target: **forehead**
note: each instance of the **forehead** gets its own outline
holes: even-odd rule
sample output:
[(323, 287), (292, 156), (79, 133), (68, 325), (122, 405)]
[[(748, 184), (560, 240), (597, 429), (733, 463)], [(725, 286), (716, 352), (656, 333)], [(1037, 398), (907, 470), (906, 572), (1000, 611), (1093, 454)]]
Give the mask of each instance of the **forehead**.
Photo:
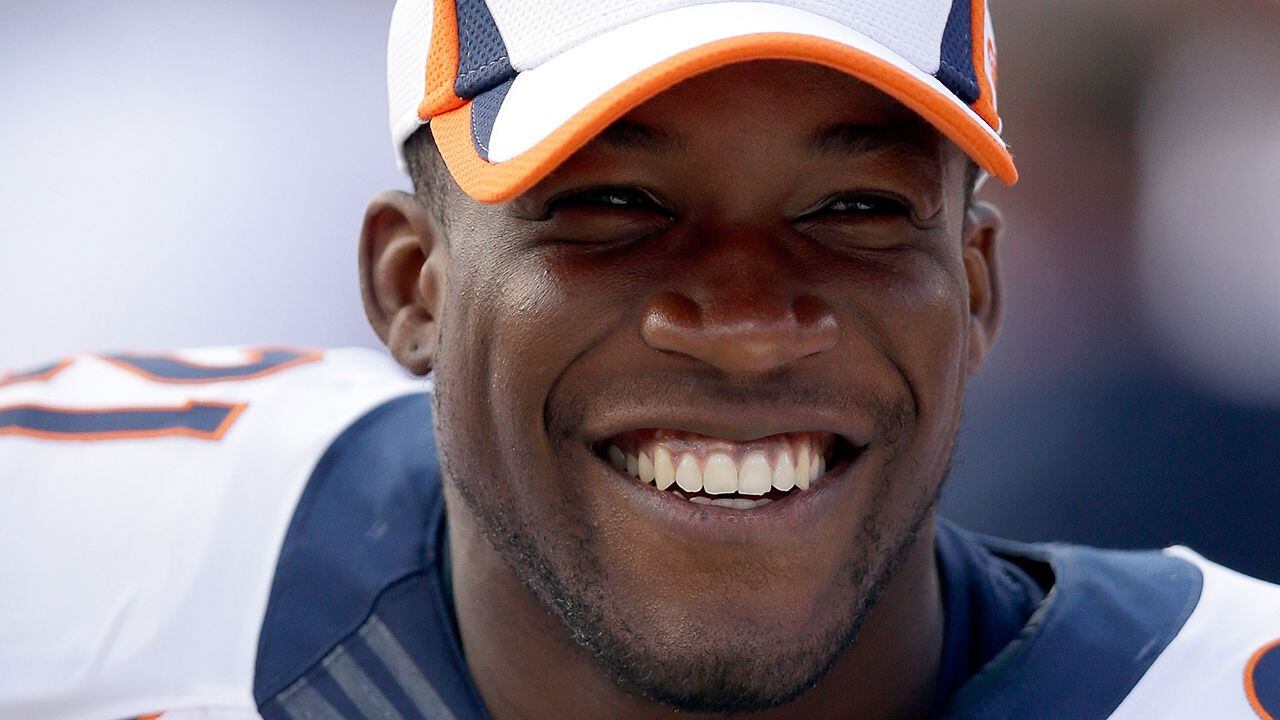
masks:
[[(670, 173), (701, 186), (700, 195), (734, 193), (784, 195), (811, 186), (810, 192), (848, 190), (869, 180), (932, 198), (932, 206), (950, 184), (952, 161), (964, 157), (957, 147), (911, 110), (869, 84), (838, 71), (811, 63), (768, 60), (733, 64), (692, 77), (670, 88), (625, 114), (514, 203), (517, 207), (574, 183), (644, 181), (653, 172)], [(718, 178), (711, 188), (704, 180)]]
[(911, 109), (871, 85), (839, 71), (816, 64), (796, 61), (762, 60), (728, 65), (684, 80), (629, 111), (585, 145), (531, 189), (509, 201), (493, 205), (477, 202), (450, 181), (446, 215), (463, 214), (484, 225), (513, 211), (519, 216), (550, 193), (579, 182), (609, 183), (643, 178), (646, 167), (705, 177), (708, 171), (749, 186), (753, 176), (773, 186), (794, 185), (797, 177), (855, 185), (868, 176), (914, 188), (934, 204), (963, 183), (966, 154)]
[(633, 115), (674, 111), (680, 106), (701, 108), (704, 113), (716, 114), (718, 109), (735, 110), (743, 105), (757, 104), (798, 118), (853, 112), (885, 122), (923, 123), (915, 114), (895, 100), (866, 83), (839, 71), (812, 63), (789, 61), (760, 60), (733, 64), (694, 76), (667, 89), (633, 111)]
[(588, 145), (588, 149), (600, 146), (660, 146), (719, 138), (728, 143), (745, 136), (776, 149), (791, 148), (814, 152), (856, 150), (858, 145), (892, 145), (898, 150), (934, 156), (949, 145), (935, 129), (902, 104), (868, 84), (836, 70), (809, 63), (786, 61), (755, 61), (727, 66), (683, 81), (634, 109)]

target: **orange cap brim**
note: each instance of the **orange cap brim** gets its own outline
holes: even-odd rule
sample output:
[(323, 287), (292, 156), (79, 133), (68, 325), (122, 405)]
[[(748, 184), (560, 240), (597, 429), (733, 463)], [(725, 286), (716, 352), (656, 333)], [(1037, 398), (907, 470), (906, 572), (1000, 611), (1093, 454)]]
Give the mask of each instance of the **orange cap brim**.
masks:
[(431, 118), (430, 126), (442, 156), (458, 186), (478, 201), (488, 203), (504, 202), (528, 190), (613, 122), (647, 100), (689, 77), (737, 62), (767, 59), (811, 62), (842, 71), (881, 90), (920, 115), (992, 175), (1009, 185), (1017, 183), (1018, 173), (1006, 144), (976, 115), (928, 83), (883, 58), (832, 40), (793, 33), (765, 33), (733, 37), (704, 44), (666, 59), (633, 76), (597, 98), (530, 149), (506, 161), (494, 163), (479, 156), (472, 137), (472, 102)]

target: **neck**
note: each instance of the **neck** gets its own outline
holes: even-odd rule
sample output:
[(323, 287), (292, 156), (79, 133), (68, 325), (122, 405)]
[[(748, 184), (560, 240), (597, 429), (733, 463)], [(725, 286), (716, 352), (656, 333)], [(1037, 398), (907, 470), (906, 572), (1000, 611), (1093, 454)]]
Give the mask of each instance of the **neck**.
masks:
[[(653, 702), (614, 683), (585, 648), (573, 642), (563, 624), (520, 581), (481, 534), (460, 499), (449, 493), (447, 506), (454, 595), (463, 650), (471, 674), (494, 720), (564, 718), (566, 708), (574, 708), (574, 716), (646, 720), (650, 718), (696, 717)], [(768, 720), (798, 718), (913, 718), (926, 716), (932, 702), (941, 655), (943, 624), (942, 601), (934, 553), (933, 520), (929, 520), (866, 618), (855, 643), (845, 650), (833, 668), (815, 686), (793, 702), (748, 717)]]

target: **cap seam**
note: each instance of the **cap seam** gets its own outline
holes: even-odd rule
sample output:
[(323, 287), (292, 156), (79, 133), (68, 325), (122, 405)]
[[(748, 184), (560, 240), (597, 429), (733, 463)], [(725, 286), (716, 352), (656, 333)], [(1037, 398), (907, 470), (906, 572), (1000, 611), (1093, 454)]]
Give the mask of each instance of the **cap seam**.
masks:
[[(982, 166), (1009, 184), (1016, 182), (1017, 174), (1008, 145), (988, 123), (938, 80), (908, 62), (897, 65), (868, 51), (843, 46), (836, 63), (811, 51), (798, 52), (792, 34), (764, 33), (755, 35), (767, 44), (777, 43), (777, 59), (796, 59), (830, 65), (876, 85), (914, 109), (956, 142)], [(445, 124), (436, 126), (437, 138), (448, 165), (466, 192), (482, 202), (497, 202), (512, 197), (535, 182), (531, 179), (564, 158), (555, 159), (560, 150), (545, 149), (546, 157), (526, 155), (527, 150), (499, 163), (479, 156), (471, 129), (469, 110), (473, 102), (456, 111), (465, 114), (441, 116)], [(726, 38), (684, 52), (708, 55), (707, 62), (697, 61), (698, 66), (717, 67), (721, 63), (713, 57), (722, 54), (708, 47), (733, 40)], [(849, 66), (865, 63), (871, 67), (882, 66), (892, 77), (870, 78)], [(566, 130), (563, 124), (550, 135), (528, 150), (534, 150)], [(573, 139), (573, 147), (581, 147), (580, 127), (564, 137)], [(839, 44), (811, 37), (816, 46)], [(891, 80), (898, 76), (910, 83), (901, 87)], [(624, 87), (644, 74), (627, 80)], [(649, 77), (644, 86), (657, 79)], [(627, 95), (640, 90), (633, 87)], [(890, 86), (905, 93), (894, 92)]]
[(963, 83), (966, 90), (976, 94), (980, 94), (980, 89), (979, 85), (976, 81), (972, 81), (965, 77), (965, 68), (958, 67), (944, 57), (940, 57), (940, 65), (950, 70), (960, 76), (959, 81)]
[(505, 62), (509, 64), (509, 55), (505, 54), (482, 65), (469, 69), (464, 72), (459, 73), (458, 79), (469, 79), (474, 75), (483, 71), (493, 66)]

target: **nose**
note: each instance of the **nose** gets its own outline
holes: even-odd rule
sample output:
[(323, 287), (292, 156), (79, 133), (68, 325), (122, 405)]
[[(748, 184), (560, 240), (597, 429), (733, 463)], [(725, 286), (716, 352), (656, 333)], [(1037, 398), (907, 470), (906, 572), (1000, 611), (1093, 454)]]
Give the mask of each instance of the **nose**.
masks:
[(804, 292), (802, 283), (784, 281), (778, 263), (786, 261), (770, 252), (771, 257), (751, 257), (758, 254), (740, 246), (730, 255), (710, 252), (697, 260), (697, 267), (689, 266), (681, 288), (665, 290), (650, 298), (644, 310), (640, 333), (647, 344), (661, 351), (683, 354), (731, 374), (759, 374), (780, 369), (800, 359), (833, 349), (840, 335), (836, 317), (829, 304), (811, 292)]

